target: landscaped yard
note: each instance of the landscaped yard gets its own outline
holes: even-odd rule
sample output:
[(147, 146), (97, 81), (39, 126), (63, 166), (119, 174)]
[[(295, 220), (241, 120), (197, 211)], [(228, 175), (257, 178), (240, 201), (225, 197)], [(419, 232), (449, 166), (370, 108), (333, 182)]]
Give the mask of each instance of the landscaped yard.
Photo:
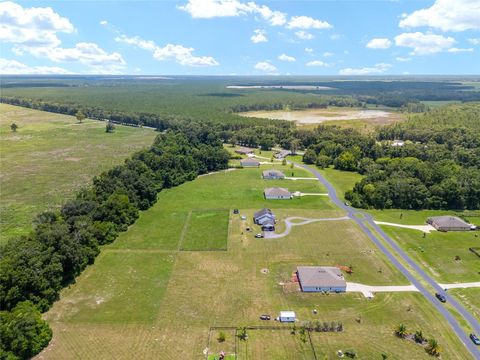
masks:
[[(105, 133), (105, 122), (86, 120), (80, 125), (74, 116), (61, 115), (4, 104), (0, 104), (1, 175), (0, 179), (1, 197), (0, 202), (1, 226), (0, 243), (13, 236), (26, 234), (30, 231), (32, 219), (37, 213), (51, 209), (57, 209), (80, 188), (89, 184), (94, 176), (121, 163), (134, 152), (152, 144), (156, 133), (151, 130), (117, 125), (114, 133), (109, 134)], [(11, 123), (16, 123), (19, 127), (15, 133), (10, 130)]]
[[(209, 175), (160, 193), (156, 204), (150, 209), (113, 244), (104, 247), (96, 263), (85, 271), (46, 315), (54, 331), (54, 338), (50, 345), (40, 356), (51, 359), (81, 358), (150, 359), (205, 359), (210, 326), (235, 327), (276, 324), (259, 320), (260, 314), (269, 314), (274, 318), (282, 310), (294, 310), (299, 320), (342, 321), (345, 332), (332, 334), (312, 334), (312, 342), (317, 356), (335, 358), (337, 350), (354, 348), (362, 359), (381, 358), (381, 353), (386, 351), (390, 358), (430, 359), (422, 347), (392, 335), (394, 327), (403, 321), (412, 332), (421, 328), (426, 336), (435, 337), (443, 348), (443, 359), (468, 359), (469, 355), (442, 318), (421, 295), (416, 293), (378, 294), (370, 300), (357, 293), (324, 295), (292, 291), (280, 284), (289, 280), (297, 265), (345, 265), (353, 267), (353, 275), (346, 275), (347, 280), (375, 285), (388, 284), (407, 284), (406, 278), (393, 268), (362, 232), (350, 220), (321, 222), (293, 227), (290, 235), (277, 239), (255, 239), (253, 233), (244, 230), (251, 225), (253, 212), (268, 205), (277, 215), (281, 232), (282, 220), (289, 216), (321, 217), (337, 217), (345, 215), (339, 210), (335, 210), (326, 197), (309, 197), (286, 201), (265, 201), (262, 194), (265, 181), (260, 179), (261, 169), (244, 169)], [(286, 329), (280, 334), (256, 329), (245, 343), (239, 340), (237, 359), (269, 358), (286, 359), (311, 358), (312, 350)], [(201, 233), (219, 221), (227, 221), (229, 214), (230, 220), (227, 251), (178, 251), (183, 229), (193, 245), (203, 245)], [(220, 344), (211, 345), (211, 356), (223, 351), (231, 353), (232, 333), (226, 333), (225, 348)], [(297, 182), (299, 188), (309, 188), (314, 181)], [(217, 210), (234, 208), (241, 210), (238, 215)], [(209, 341), (217, 342), (215, 333)]]

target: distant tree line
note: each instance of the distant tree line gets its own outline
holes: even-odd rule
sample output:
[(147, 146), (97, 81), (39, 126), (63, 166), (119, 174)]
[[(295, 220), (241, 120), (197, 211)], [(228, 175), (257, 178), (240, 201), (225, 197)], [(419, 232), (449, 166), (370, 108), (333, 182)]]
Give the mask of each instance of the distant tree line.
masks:
[[(0, 320), (0, 358), (25, 359), (37, 354), (50, 340), (51, 333), (47, 326), (40, 318), (38, 311), (46, 311), (58, 297), (61, 289), (72, 282), (88, 265), (93, 263), (99, 252), (99, 246), (114, 241), (119, 232), (125, 231), (138, 217), (139, 210), (146, 210), (156, 202), (158, 192), (165, 188), (173, 187), (195, 178), (200, 174), (228, 168), (229, 153), (223, 149), (221, 138), (205, 126), (197, 126), (197, 132), (190, 130), (188, 134), (170, 130), (158, 135), (150, 148), (136, 153), (124, 163), (94, 178), (92, 185), (80, 191), (74, 199), (65, 203), (59, 212), (48, 211), (38, 215), (34, 221), (34, 229), (30, 235), (11, 239), (0, 250)], [(14, 323), (21, 320), (15, 315), (23, 309), (28, 309), (30, 320), (38, 325), (33, 329), (27, 326), (23, 330)]]

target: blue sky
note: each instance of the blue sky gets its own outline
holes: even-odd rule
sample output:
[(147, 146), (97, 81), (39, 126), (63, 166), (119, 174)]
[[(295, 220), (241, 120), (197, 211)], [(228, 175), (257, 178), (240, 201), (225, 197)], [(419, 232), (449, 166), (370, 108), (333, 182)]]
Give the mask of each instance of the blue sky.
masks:
[(301, 1), (185, 0), (177, 1), (0, 1), (0, 73), (150, 74), (263, 75), (269, 74), (294, 75), (376, 75), (401, 74), (480, 74), (480, 0), (392, 1), (333, 0)]

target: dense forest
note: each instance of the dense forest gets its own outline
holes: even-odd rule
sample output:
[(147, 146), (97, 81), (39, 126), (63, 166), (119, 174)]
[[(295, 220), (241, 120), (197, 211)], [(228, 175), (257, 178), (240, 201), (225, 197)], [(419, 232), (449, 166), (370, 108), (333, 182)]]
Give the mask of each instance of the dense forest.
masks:
[(114, 241), (118, 233), (125, 230), (137, 219), (139, 210), (146, 210), (156, 202), (158, 192), (165, 188), (173, 187), (193, 179), (200, 174), (227, 168), (229, 155), (223, 148), (221, 140), (205, 126), (199, 125), (194, 133), (191, 128), (188, 134), (170, 130), (158, 135), (151, 148), (138, 152), (123, 164), (95, 177), (91, 186), (79, 192), (75, 199), (65, 203), (59, 212), (45, 212), (38, 215), (34, 221), (35, 228), (29, 236), (10, 239), (1, 250), (0, 263), (0, 340), (0, 359), (27, 359), (39, 352), (51, 339), (51, 332), (46, 324), (40, 317), (39, 311), (46, 311), (58, 297), (61, 289), (74, 281), (87, 265), (92, 264), (99, 252), (99, 246)]

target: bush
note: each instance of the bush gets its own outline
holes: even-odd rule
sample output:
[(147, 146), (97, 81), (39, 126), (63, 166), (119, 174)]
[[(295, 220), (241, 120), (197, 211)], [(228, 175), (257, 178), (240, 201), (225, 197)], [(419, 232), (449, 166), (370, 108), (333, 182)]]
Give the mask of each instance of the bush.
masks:
[(217, 339), (219, 343), (220, 342), (225, 342), (226, 338), (226, 336), (224, 332), (220, 332)]

